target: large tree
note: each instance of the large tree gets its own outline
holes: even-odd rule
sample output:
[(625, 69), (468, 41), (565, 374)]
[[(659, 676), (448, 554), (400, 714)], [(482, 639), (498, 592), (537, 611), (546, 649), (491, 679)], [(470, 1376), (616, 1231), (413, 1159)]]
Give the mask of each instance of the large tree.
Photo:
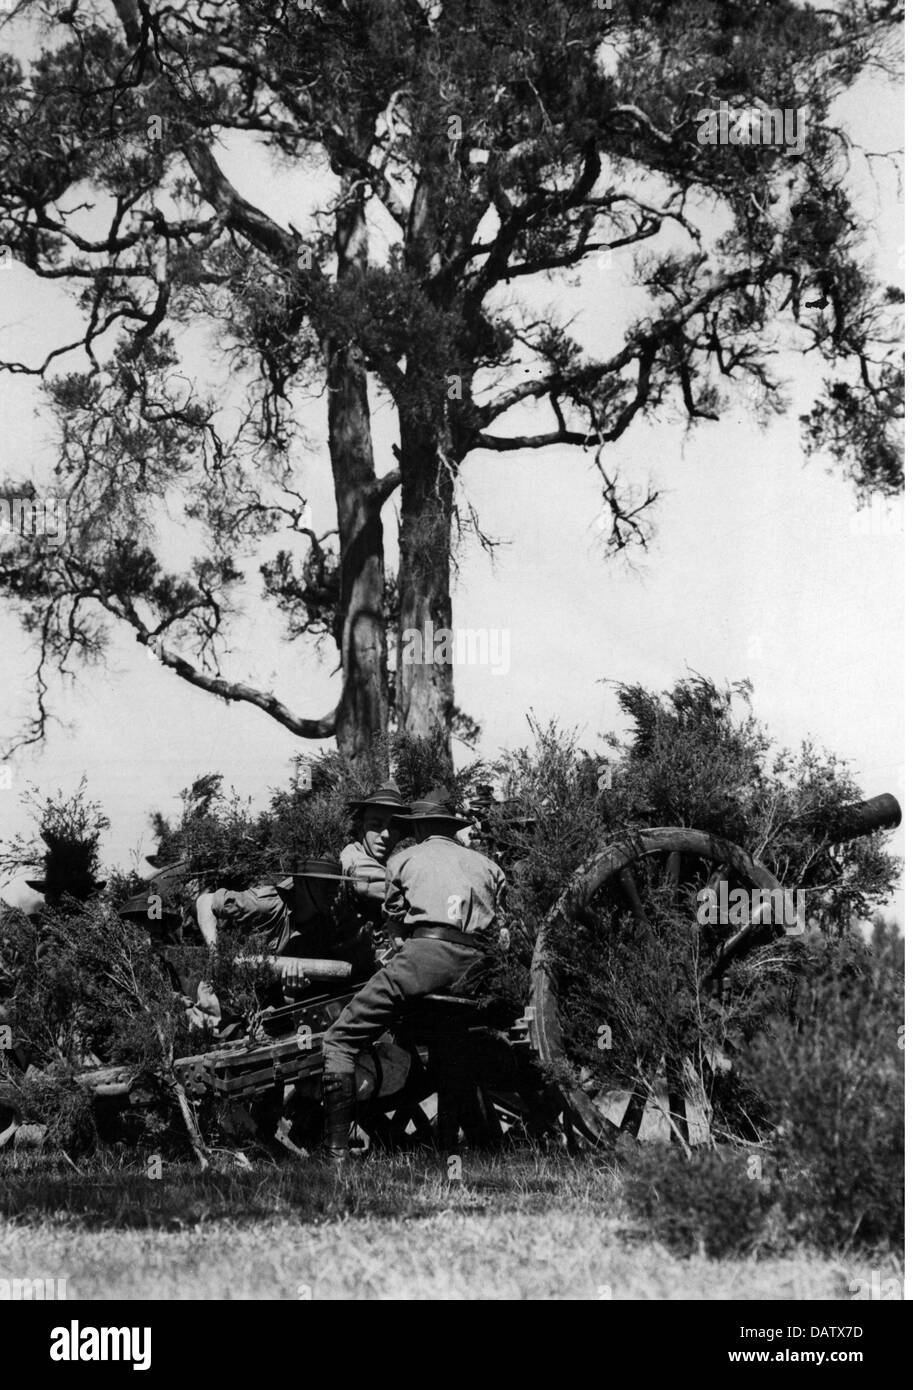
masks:
[[(651, 494), (631, 498), (612, 463), (612, 447), (637, 419), (682, 411), (687, 423), (717, 420), (738, 391), (763, 414), (783, 404), (773, 357), (788, 333), (822, 359), (822, 396), (806, 420), (808, 448), (831, 447), (859, 489), (898, 490), (902, 474), (893, 433), (901, 402), (894, 315), (898, 294), (875, 285), (860, 258), (861, 228), (844, 186), (850, 140), (833, 119), (833, 102), (869, 65), (889, 66), (898, 6), (852, 1), (817, 10), (779, 0), (539, 0), (527, 7), (500, 0), (252, 0), (236, 4), (194, 0), (22, 0), (13, 13), (44, 18), (41, 53), (27, 67), (0, 57), (0, 242), (35, 275), (70, 287), (83, 314), (83, 331), (39, 362), (6, 361), (6, 370), (40, 374), (61, 431), (57, 486), (70, 503), (64, 543), (28, 539), (0, 553), (0, 582), (40, 644), (39, 711), (25, 741), (43, 736), (50, 667), (99, 653), (112, 619), (128, 625), (180, 678), (228, 699), (252, 702), (302, 738), (335, 736), (347, 756), (360, 756), (393, 721), (412, 735), (450, 731), (455, 715), (452, 665), (399, 663), (391, 686), (386, 631), (451, 627), (451, 551), (460, 468), (470, 453), (576, 446), (595, 465), (614, 550), (645, 542)], [(235, 559), (286, 524), (303, 539), (262, 566), (264, 588), (301, 642), (328, 632), (339, 646), (342, 687), (338, 708), (318, 718), (301, 717), (269, 692), (225, 679), (217, 659), (241, 573)], [(604, 353), (588, 356), (561, 319), (536, 310), (521, 288), (534, 277), (572, 277), (605, 250), (628, 255), (644, 308), (632, 321), (608, 325)], [(313, 213), (277, 221), (227, 177), (226, 145), (246, 139), (328, 191)], [(319, 537), (311, 525), (293, 444), (304, 398), (324, 390), (338, 528)], [(230, 429), (223, 399), (194, 386), (199, 320), (214, 328), (247, 389), (241, 424)], [(169, 572), (157, 554), (159, 527), (182, 505), (201, 553), (183, 572)], [(369, 391), (391, 402), (399, 425), (395, 458), (376, 466)], [(758, 144), (762, 112), (803, 110), (803, 141)], [(399, 574), (385, 580), (381, 509), (397, 494)], [(739, 119), (725, 143), (699, 139), (724, 101)]]

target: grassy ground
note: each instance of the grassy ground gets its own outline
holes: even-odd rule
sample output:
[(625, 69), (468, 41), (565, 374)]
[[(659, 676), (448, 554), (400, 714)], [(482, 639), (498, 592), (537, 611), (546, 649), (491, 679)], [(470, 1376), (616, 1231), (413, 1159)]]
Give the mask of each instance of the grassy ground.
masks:
[(632, 1222), (625, 1209), (623, 1179), (608, 1160), (523, 1153), (509, 1157), (464, 1156), (460, 1175), (449, 1176), (446, 1160), (374, 1156), (339, 1178), (316, 1162), (195, 1175), (191, 1169), (167, 1164), (157, 1181), (139, 1172), (93, 1165), (94, 1172), (62, 1171), (40, 1162), (5, 1170), (0, 1185), (0, 1277), (67, 1278), (69, 1298), (338, 1299), (839, 1299), (849, 1297), (850, 1281), (869, 1279), (871, 1260), (844, 1260), (806, 1253), (775, 1260), (711, 1260), (699, 1254), (683, 1260), (667, 1252)]

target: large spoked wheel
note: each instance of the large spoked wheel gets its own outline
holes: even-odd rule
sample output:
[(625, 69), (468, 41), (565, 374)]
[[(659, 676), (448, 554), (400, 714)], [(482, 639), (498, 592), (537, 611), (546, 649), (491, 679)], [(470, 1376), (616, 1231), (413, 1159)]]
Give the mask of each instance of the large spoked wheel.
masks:
[[(572, 1145), (580, 1135), (596, 1144), (613, 1140), (623, 1126), (635, 1116), (638, 1140), (678, 1138), (691, 1145), (709, 1141), (711, 1112), (703, 1082), (693, 1062), (687, 1059), (672, 1083), (681, 1103), (671, 1105), (664, 1058), (659, 1061), (646, 1102), (627, 1089), (593, 1089), (581, 1068), (568, 1053), (561, 1016), (560, 983), (555, 948), (556, 934), (587, 930), (597, 916), (610, 924), (605, 947), (611, 949), (612, 924), (627, 920), (635, 931), (649, 920), (649, 906), (658, 887), (677, 908), (680, 920), (690, 920), (699, 954), (701, 989), (709, 993), (720, 990), (731, 965), (762, 950), (783, 931), (768, 909), (735, 928), (700, 929), (696, 909), (702, 887), (717, 891), (724, 880), (731, 889), (779, 890), (778, 879), (737, 845), (702, 831), (666, 826), (628, 835), (600, 850), (578, 869), (538, 932), (532, 963), (529, 1020), (530, 1040), (541, 1061), (565, 1077), (576, 1075), (579, 1083), (565, 1080), (560, 1084), (566, 1133)], [(709, 1066), (728, 1065), (723, 1057), (708, 1057)]]

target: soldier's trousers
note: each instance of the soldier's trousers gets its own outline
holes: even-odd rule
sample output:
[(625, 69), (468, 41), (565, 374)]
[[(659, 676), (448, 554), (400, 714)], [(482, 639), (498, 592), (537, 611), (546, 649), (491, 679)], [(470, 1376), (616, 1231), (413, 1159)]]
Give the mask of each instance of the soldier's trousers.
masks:
[(485, 955), (477, 949), (454, 943), (425, 938), (407, 940), (396, 956), (373, 976), (353, 998), (323, 1036), (323, 1054), (325, 1071), (335, 1073), (353, 1073), (358, 1053), (368, 1048), (387, 1028), (405, 1001), (440, 992), (460, 993), (460, 988), (484, 973)]

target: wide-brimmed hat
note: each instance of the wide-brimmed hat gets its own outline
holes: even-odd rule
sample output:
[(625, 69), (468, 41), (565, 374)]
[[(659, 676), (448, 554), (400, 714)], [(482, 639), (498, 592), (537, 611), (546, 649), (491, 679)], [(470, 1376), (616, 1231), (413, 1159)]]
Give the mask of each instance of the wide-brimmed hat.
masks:
[[(43, 894), (47, 892), (48, 880), (44, 878), (35, 880), (25, 880), (26, 884), (35, 891)], [(93, 891), (98, 892), (102, 891), (106, 885), (106, 880), (97, 880), (93, 882)]]
[(362, 812), (370, 808), (387, 809), (395, 811), (404, 811), (407, 805), (398, 787), (394, 781), (390, 780), (385, 782), (362, 799), (355, 799), (348, 802), (348, 809), (352, 812)]
[(339, 861), (329, 858), (297, 859), (295, 870), (278, 881), (275, 886), (280, 893), (293, 890), (296, 879), (301, 878), (340, 881), (346, 880), (347, 876), (342, 873)]
[(394, 820), (415, 823), (433, 820), (445, 822), (453, 829), (467, 828), (474, 823), (470, 820), (457, 814), (446, 788), (440, 787), (434, 789), (424, 798), (412, 802), (409, 811), (395, 816)]
[(149, 894), (141, 893), (132, 896), (122, 903), (117, 909), (118, 915), (122, 917), (133, 917), (140, 916), (144, 918), (148, 917), (149, 901), (148, 903)]
[[(188, 877), (193, 877), (189, 873), (190, 860), (185, 858), (179, 860), (163, 861), (157, 866), (155, 871), (145, 882), (161, 887), (181, 886)], [(152, 859), (147, 855), (146, 862), (152, 864)], [(152, 857), (157, 859), (157, 855)]]
[(171, 860), (164, 857), (158, 852), (154, 852), (153, 854), (144, 856), (145, 860), (151, 867), (161, 870), (184, 864), (188, 862), (186, 859), (176, 860)]
[(494, 787), (489, 784), (476, 784), (476, 794), (468, 801), (468, 810), (476, 819), (488, 824), (495, 813), (501, 826), (511, 829), (521, 829), (528, 828), (536, 824), (535, 817), (524, 812), (520, 803), (516, 799), (497, 800), (494, 795)]

